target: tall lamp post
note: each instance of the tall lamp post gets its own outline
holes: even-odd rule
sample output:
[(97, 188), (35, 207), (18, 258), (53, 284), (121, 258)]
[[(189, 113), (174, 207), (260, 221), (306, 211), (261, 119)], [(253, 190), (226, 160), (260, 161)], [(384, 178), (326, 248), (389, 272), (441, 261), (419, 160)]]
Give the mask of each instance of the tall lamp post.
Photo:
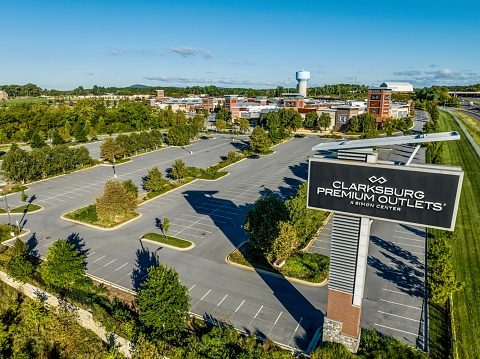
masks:
[(6, 209), (8, 216), (10, 228), (10, 234), (13, 238), (15, 235), (11, 222), (10, 211), (10, 209), (8, 205), (7, 199), (6, 192), (4, 192), (4, 196), (6, 205)]
[(115, 171), (115, 157), (113, 149), (112, 152), (112, 164), (114, 176), (115, 179), (117, 176), (117, 175)]

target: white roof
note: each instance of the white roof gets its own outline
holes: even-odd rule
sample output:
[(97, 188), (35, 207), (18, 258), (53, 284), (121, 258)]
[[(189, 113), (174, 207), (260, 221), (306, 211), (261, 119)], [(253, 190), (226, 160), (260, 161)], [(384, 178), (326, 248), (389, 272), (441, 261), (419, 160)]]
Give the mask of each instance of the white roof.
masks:
[(413, 92), (413, 85), (407, 82), (385, 82), (380, 85), (380, 87), (384, 87), (392, 89), (393, 92)]

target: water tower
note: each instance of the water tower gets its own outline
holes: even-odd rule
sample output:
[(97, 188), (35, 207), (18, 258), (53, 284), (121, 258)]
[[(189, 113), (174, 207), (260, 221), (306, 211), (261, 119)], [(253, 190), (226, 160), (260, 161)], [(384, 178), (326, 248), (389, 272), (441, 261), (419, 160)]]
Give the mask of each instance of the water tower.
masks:
[(310, 71), (301, 70), (296, 72), (296, 78), (298, 82), (298, 89), (300, 94), (302, 94), (305, 98), (307, 95), (307, 83), (310, 78)]

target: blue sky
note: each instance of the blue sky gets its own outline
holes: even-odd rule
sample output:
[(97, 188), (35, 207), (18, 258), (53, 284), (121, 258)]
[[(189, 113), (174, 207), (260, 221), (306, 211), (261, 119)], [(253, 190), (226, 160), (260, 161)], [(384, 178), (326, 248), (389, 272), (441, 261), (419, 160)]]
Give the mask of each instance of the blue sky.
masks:
[(436, 85), (471, 84), (480, 83), (480, 1), (413, 0), (391, 1), (374, 0), (312, 1), (216, 1), (84, 0), (80, 1), (0, 0), (0, 84), (17, 84), (34, 83), (43, 88), (66, 90), (81, 86), (88, 89), (94, 85), (123, 87), (138, 83), (153, 86), (202, 86), (270, 88), (295, 84), (295, 71), (303, 69), (311, 71), (310, 86), (340, 83), (356, 83), (376, 86), (385, 81), (409, 81), (416, 87)]

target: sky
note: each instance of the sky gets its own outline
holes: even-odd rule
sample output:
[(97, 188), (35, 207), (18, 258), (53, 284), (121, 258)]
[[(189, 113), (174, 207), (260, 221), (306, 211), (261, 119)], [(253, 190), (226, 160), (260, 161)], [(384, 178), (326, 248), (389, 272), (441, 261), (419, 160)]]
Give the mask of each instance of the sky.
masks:
[(202, 86), (268, 88), (296, 86), (295, 72), (303, 69), (312, 72), (308, 86), (343, 83), (377, 86), (386, 81), (407, 81), (418, 87), (437, 85), (464, 85), (480, 83), (480, 1), (422, 0), (386, 1), (382, 0), (294, 1), (247, 0), (230, 2), (213, 0), (196, 1), (56, 0), (0, 0), (0, 85), (33, 83), (47, 89), (70, 90), (80, 86), (91, 89), (93, 85), (125, 87), (135, 84), (151, 86)]

